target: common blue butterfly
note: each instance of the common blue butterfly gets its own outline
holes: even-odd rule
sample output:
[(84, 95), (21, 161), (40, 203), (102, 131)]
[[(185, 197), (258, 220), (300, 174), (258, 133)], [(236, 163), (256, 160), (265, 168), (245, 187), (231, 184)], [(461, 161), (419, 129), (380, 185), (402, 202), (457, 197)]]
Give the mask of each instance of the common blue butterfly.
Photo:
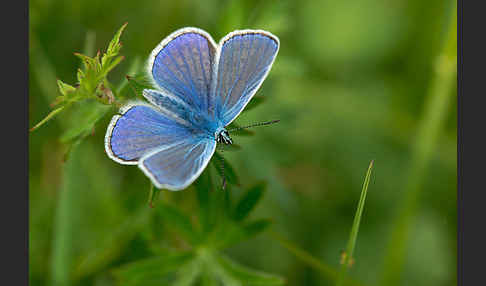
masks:
[(141, 102), (131, 103), (121, 108), (119, 115), (113, 116), (105, 137), (105, 149), (109, 157), (120, 164), (137, 165), (151, 180), (156, 187), (172, 190), (182, 190), (191, 184), (204, 170), (215, 151), (217, 143), (233, 144), (226, 127), (240, 114), (256, 92), (269, 72), (279, 49), (279, 39), (271, 33), (261, 30), (241, 30), (228, 33), (217, 45), (208, 33), (198, 28), (184, 28), (174, 32), (164, 39), (151, 53), (147, 66), (149, 77), (157, 89), (143, 89), (143, 95), (150, 104)]

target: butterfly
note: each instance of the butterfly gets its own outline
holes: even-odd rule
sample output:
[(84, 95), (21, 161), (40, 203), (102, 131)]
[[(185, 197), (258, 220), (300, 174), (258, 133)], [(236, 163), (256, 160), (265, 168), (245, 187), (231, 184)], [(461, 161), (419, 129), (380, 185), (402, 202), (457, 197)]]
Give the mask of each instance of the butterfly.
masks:
[(184, 189), (197, 179), (208, 164), (216, 149), (217, 143), (229, 145), (233, 142), (226, 127), (235, 120), (252, 98), (268, 74), (279, 50), (279, 39), (269, 32), (261, 30), (238, 30), (228, 34), (217, 44), (207, 32), (197, 28), (183, 28), (174, 32), (160, 42), (151, 53), (147, 65), (147, 71), (155, 89), (144, 89), (142, 94), (149, 103), (139, 102), (129, 103), (121, 108), (118, 115), (113, 116), (105, 136), (105, 150), (109, 157), (120, 164), (137, 165), (150, 179), (156, 187), (175, 191)]

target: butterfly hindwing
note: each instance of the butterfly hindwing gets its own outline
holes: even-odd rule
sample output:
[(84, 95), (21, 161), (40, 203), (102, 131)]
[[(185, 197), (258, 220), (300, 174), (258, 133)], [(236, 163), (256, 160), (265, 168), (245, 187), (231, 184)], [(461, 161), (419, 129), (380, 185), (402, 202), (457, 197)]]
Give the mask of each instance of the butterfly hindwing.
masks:
[(194, 28), (183, 28), (173, 33), (166, 38), (152, 51), (148, 64), (148, 71), (156, 84), (160, 89), (180, 99), (190, 106), (196, 111), (205, 111), (208, 107), (208, 102), (213, 73), (214, 57), (216, 50), (216, 45), (210, 35), (200, 29)]
[(174, 191), (183, 189), (190, 185), (200, 174), (206, 167), (215, 150), (216, 144), (215, 140), (207, 138), (202, 139), (192, 138), (185, 139), (169, 146), (165, 146), (146, 155), (140, 160), (139, 166), (158, 188), (166, 188)]
[(268, 32), (259, 30), (243, 30), (232, 32), (222, 39), (219, 45), (216, 58), (217, 64), (216, 76), (213, 82), (213, 96), (212, 100), (216, 107), (216, 113), (225, 126), (232, 122), (239, 114), (250, 100), (264, 80), (273, 63), (279, 48), (279, 42), (278, 38)]

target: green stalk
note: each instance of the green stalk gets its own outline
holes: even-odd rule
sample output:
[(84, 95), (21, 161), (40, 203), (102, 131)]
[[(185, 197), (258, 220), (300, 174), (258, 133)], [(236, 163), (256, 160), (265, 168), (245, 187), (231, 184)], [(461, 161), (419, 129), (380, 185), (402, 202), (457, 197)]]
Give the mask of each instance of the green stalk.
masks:
[(72, 154), (65, 166), (63, 184), (59, 194), (54, 226), (51, 265), (51, 285), (59, 285), (66, 286), (71, 285), (70, 273), (72, 268), (73, 256), (73, 245), (74, 237), (73, 233), (74, 229), (72, 223), (76, 209), (76, 202), (80, 193), (76, 183), (73, 178), (78, 176), (79, 162), (79, 144), (74, 144)]
[[(304, 263), (311, 267), (315, 269), (324, 276), (333, 281), (338, 278), (338, 273), (336, 269), (329, 265), (322, 262), (304, 250), (303, 250), (277, 233), (273, 232), (269, 232), (272, 238), (276, 240), (283, 247)], [(342, 279), (345, 279), (346, 285), (363, 286), (360, 282), (353, 280), (346, 276)]]
[[(436, 67), (430, 88), (428, 92), (424, 115), (419, 126), (416, 143), (412, 152), (412, 158), (407, 183), (405, 187), (405, 196), (397, 217), (385, 255), (383, 276), (380, 285), (398, 285), (400, 281), (400, 276), (405, 259), (407, 242), (409, 238), (410, 227), (418, 207), (421, 191), (421, 186), (425, 177), (430, 158), (436, 148), (437, 139), (442, 129), (449, 108), (454, 96), (453, 90), (457, 79), (456, 75), (457, 65), (457, 47), (456, 43), (457, 37), (457, 14), (453, 12), (449, 25), (447, 37), (441, 51), (436, 60)], [(453, 11), (457, 10), (454, 4)]]
[[(58, 199), (54, 225), (51, 264), (51, 285), (58, 286), (56, 285), (68, 286), (72, 284), (71, 275), (73, 263), (73, 246), (74, 236), (73, 221), (75, 217), (75, 212), (77, 211), (76, 204), (78, 197), (82, 192), (79, 188), (76, 179), (79, 174), (79, 141), (70, 147), (70, 156), (64, 166), (63, 183)], [(89, 52), (94, 50), (95, 41), (95, 37), (94, 33), (87, 33), (86, 44), (84, 48), (84, 52)], [(63, 107), (54, 110), (59, 110), (55, 113), (62, 111)]]
[(357, 208), (354, 219), (345, 253), (343, 261), (341, 261), (341, 265), (336, 285), (339, 286), (344, 284), (344, 279), (346, 275), (347, 269), (351, 262), (353, 258), (353, 254), (356, 243), (358, 232), (366, 198), (368, 187), (370, 181), (371, 173), (373, 166), (373, 161), (371, 161), (368, 169), (366, 174)]

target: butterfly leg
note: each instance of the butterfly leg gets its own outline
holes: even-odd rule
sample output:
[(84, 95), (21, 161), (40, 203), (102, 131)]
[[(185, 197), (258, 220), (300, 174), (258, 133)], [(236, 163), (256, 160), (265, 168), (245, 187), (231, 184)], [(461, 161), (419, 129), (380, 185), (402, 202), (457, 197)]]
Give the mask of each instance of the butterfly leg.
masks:
[[(222, 184), (222, 189), (225, 190), (226, 186), (226, 179), (224, 171), (224, 160), (222, 154), (220, 154), (220, 164), (221, 162), (220, 168), (222, 179), (223, 177)], [(222, 153), (224, 150), (222, 145), (221, 148), (218, 150)]]

